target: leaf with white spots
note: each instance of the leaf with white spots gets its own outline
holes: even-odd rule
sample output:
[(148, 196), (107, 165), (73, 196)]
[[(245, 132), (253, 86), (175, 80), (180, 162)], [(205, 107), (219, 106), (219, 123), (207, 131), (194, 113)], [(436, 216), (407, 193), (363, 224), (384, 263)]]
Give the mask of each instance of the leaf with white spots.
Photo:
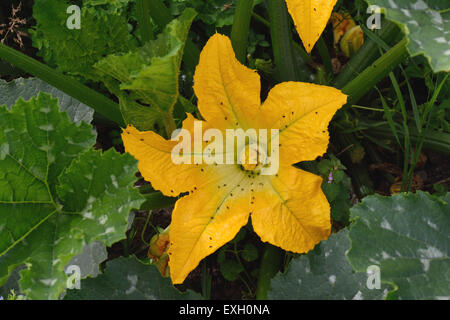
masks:
[(328, 240), (324, 241), (314, 250), (293, 260), (290, 264), (286, 273), (275, 276), (271, 283), (271, 289), (268, 295), (270, 299), (286, 300), (291, 299), (300, 300), (313, 300), (354, 299), (358, 300), (365, 299), (383, 299), (387, 292), (386, 286), (382, 285), (379, 289), (375, 288), (371, 289), (367, 287), (368, 276), (365, 272), (354, 272), (346, 257), (346, 253), (350, 247), (350, 241), (348, 237), (348, 231), (345, 230), (331, 236)]
[(412, 56), (423, 54), (427, 57), (434, 72), (446, 71), (450, 71), (450, 35), (449, 31), (450, 27), (450, 3), (447, 1), (423, 0), (365, 0), (370, 5), (375, 5), (379, 6), (388, 19), (397, 23), (410, 40), (408, 45)]
[(121, 257), (107, 263), (106, 268), (104, 273), (95, 278), (88, 278), (81, 281), (81, 290), (69, 290), (65, 298), (67, 300), (182, 300), (201, 299), (200, 295), (190, 290), (183, 293), (174, 288), (170, 280), (162, 277), (156, 267), (148, 265), (144, 265), (133, 257), (127, 258)]
[(99, 264), (107, 259), (107, 252), (106, 247), (104, 243), (100, 241), (95, 241), (84, 247), (82, 253), (76, 256), (70, 260), (65, 269), (72, 265), (80, 266), (81, 277), (84, 278), (88, 276), (96, 277), (99, 273), (100, 275)]
[(366, 197), (362, 202), (351, 209), (352, 218), (355, 222), (351, 227), (349, 233), (352, 245), (348, 255), (349, 261), (356, 271), (366, 270), (369, 265), (376, 265), (380, 267), (382, 282), (393, 284), (397, 289), (389, 293), (389, 298), (408, 299), (431, 299), (450, 298), (450, 193), (439, 198), (420, 191), (415, 194), (398, 194), (391, 197), (373, 196)]
[(32, 78), (26, 79), (20, 78), (13, 81), (9, 82), (0, 79), (0, 105), (5, 104), (8, 108), (15, 104), (19, 97), (23, 98), (25, 101), (37, 96), (41, 92), (50, 93), (53, 97), (58, 99), (58, 103), (62, 111), (66, 111), (72, 121), (78, 123), (82, 121), (89, 123), (91, 122), (93, 118), (94, 110), (86, 105), (82, 103), (61, 91), (41, 80), (37, 78)]
[[(0, 106), (0, 125), (3, 130), (0, 135), (0, 286), (6, 281), (13, 270), (22, 265), (27, 265), (20, 272), (19, 290), (32, 299), (57, 299), (64, 290), (67, 278), (65, 268), (71, 259), (81, 253), (84, 246), (98, 240), (109, 245), (125, 237), (130, 209), (138, 207), (143, 200), (133, 186), (137, 169), (135, 160), (130, 155), (121, 155), (112, 150), (104, 153), (91, 149), (96, 139), (90, 126), (84, 122), (78, 125), (70, 121), (68, 115), (59, 111), (57, 101), (47, 94), (40, 93), (38, 97), (26, 102), (21, 99), (9, 110)], [(112, 183), (111, 174), (116, 178)]]

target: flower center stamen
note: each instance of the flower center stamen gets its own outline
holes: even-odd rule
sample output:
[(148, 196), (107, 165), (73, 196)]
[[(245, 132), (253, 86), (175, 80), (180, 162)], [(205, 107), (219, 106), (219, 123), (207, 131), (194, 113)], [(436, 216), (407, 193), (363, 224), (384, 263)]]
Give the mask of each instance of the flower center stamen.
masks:
[(243, 170), (250, 171), (255, 171), (259, 169), (260, 168), (263, 161), (264, 154), (256, 143), (251, 143), (253, 144), (247, 144), (242, 150), (240, 154), (240, 164), (243, 169)]

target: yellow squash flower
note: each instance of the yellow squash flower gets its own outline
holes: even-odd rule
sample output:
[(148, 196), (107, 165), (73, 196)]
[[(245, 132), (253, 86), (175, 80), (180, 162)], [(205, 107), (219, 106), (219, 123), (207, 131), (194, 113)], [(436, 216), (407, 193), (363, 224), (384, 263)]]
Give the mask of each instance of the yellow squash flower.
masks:
[[(224, 132), (228, 129), (279, 129), (279, 169), (277, 175), (259, 175), (257, 166), (249, 164), (176, 164), (172, 162), (171, 154), (178, 141), (167, 140), (152, 131), (140, 132), (132, 126), (127, 126), (122, 135), (126, 151), (133, 155), (139, 162), (139, 169), (145, 179), (151, 182), (153, 187), (168, 196), (176, 196), (182, 193), (189, 193), (176, 202), (170, 227), (169, 267), (173, 284), (182, 283), (189, 273), (206, 257), (231, 240), (251, 217), (254, 230), (264, 242), (269, 242), (286, 250), (299, 253), (307, 252), (330, 234), (330, 207), (321, 189), (322, 178), (293, 167), (296, 162), (313, 160), (326, 152), (329, 140), (328, 125), (335, 112), (346, 102), (348, 97), (335, 88), (299, 82), (287, 82), (275, 85), (262, 105), (260, 99), (260, 79), (258, 74), (239, 63), (234, 54), (230, 40), (225, 36), (217, 34), (210, 38), (202, 51), (194, 78), (194, 90), (198, 98), (198, 108), (203, 118), (202, 129), (214, 128)], [(194, 136), (195, 118), (189, 114), (182, 127)], [(205, 141), (202, 148), (213, 142)]]
[(338, 0), (286, 0), (288, 10), (293, 19), (295, 26), (300, 37), (307, 52), (310, 53), (326, 26), (330, 18), (333, 9), (337, 1)]

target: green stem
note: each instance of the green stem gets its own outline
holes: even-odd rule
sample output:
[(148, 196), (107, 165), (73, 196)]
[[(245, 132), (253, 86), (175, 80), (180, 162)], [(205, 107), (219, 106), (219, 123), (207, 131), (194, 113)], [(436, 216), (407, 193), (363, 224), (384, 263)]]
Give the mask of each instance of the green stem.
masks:
[(150, 21), (150, 0), (138, 0), (136, 1), (137, 11), (137, 16), (138, 24), (140, 28), (141, 38), (144, 43), (154, 39), (154, 36), (152, 27)]
[(320, 37), (317, 44), (318, 51), (321, 58), (322, 62), (324, 65), (327, 77), (329, 79), (328, 77), (333, 75), (333, 71), (332, 66), (331, 57), (329, 53), (328, 49), (323, 38), (324, 37)]
[[(450, 134), (433, 130), (429, 130), (425, 136), (424, 134), (423, 148), (432, 150), (450, 155)], [(372, 126), (368, 123), (365, 123), (370, 126), (367, 130), (367, 133), (375, 137), (385, 139), (390, 139), (394, 140), (394, 136), (391, 129), (388, 125), (376, 126)], [(412, 143), (416, 144), (420, 142), (423, 134), (419, 133), (415, 127), (409, 127), (409, 137)], [(399, 130), (398, 135), (400, 139), (404, 138), (404, 134), (403, 131)]]
[(342, 88), (342, 91), (350, 97), (348, 102), (355, 104), (369, 91), (380, 81), (384, 78), (408, 56), (408, 52), (407, 47), (409, 39), (405, 38), (384, 54), (354, 79)]
[(202, 274), (201, 281), (202, 295), (205, 300), (210, 300), (211, 296), (211, 292), (212, 276), (209, 272), (208, 269), (208, 259), (204, 259), (202, 262)]
[(246, 58), (248, 39), (249, 30), (251, 17), (253, 6), (253, 0), (239, 0), (236, 7), (232, 29), (231, 34), (231, 41), (237, 58), (241, 63), (245, 64)]
[(270, 30), (272, 41), (274, 60), (277, 70), (277, 79), (279, 82), (286, 81), (297, 81), (301, 79), (298, 73), (299, 69), (297, 62), (295, 59), (293, 54), (291, 33), (289, 21), (289, 17), (286, 5), (284, 1), (276, 0), (269, 0), (267, 1), (270, 20)]
[(5, 60), (32, 75), (39, 78), (90, 107), (100, 114), (121, 126), (125, 126), (123, 118), (120, 111), (119, 105), (96, 91), (91, 89), (77, 81), (64, 75), (42, 63), (20, 52), (0, 43), (0, 58)]
[[(291, 44), (292, 46), (298, 53), (301, 57), (305, 63), (311, 64), (315, 63), (314, 62), (310, 55), (305, 51), (303, 47), (293, 40), (292, 40)], [(270, 28), (270, 22), (254, 12), (252, 12), (252, 17), (257, 21), (267, 27)]]
[(257, 21), (267, 27), (270, 28), (270, 22), (265, 19), (261, 16), (254, 12), (252, 12), (252, 17)]
[[(241, 260), (239, 256), (239, 251), (237, 248), (237, 241), (234, 241), (233, 248), (233, 252), (235, 256), (237, 261), (241, 267), (248, 281), (251, 282), (251, 278)], [(247, 282), (242, 279), (246, 284), (246, 285), (249, 290), (249, 294), (252, 295), (252, 291), (249, 286)]]
[(268, 297), (268, 292), (270, 288), (270, 284), (271, 280), (280, 269), (283, 260), (282, 257), (283, 252), (281, 249), (270, 244), (266, 244), (266, 247), (262, 259), (259, 272), (256, 294), (256, 300), (266, 300)]

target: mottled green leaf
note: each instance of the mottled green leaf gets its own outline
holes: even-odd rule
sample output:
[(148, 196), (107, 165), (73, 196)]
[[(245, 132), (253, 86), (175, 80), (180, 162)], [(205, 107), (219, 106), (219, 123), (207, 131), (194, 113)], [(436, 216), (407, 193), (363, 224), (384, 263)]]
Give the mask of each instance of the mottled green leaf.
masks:
[(347, 231), (343, 231), (334, 234), (327, 240), (322, 242), (320, 246), (306, 255), (296, 258), (290, 263), (289, 268), (285, 274), (280, 273), (272, 280), (269, 295), (269, 299), (292, 300), (307, 300), (318, 299), (322, 300), (343, 299), (383, 299), (387, 292), (386, 286), (370, 289), (367, 286), (368, 275), (365, 268), (363, 272), (354, 272), (346, 257), (346, 253), (350, 246), (350, 242)]
[(83, 2), (83, 6), (90, 7), (94, 7), (92, 8), (98, 9), (100, 9), (96, 7), (100, 7), (103, 9), (115, 14), (120, 14), (127, 10), (130, 3), (132, 3), (136, 0), (84, 0)]
[(40, 93), (38, 97), (26, 102), (21, 99), (9, 110), (0, 106), (0, 124), (3, 130), (0, 135), (0, 284), (4, 283), (15, 268), (25, 264), (26, 268), (20, 271), (20, 291), (32, 299), (57, 299), (64, 290), (67, 278), (64, 269), (71, 259), (81, 253), (84, 246), (97, 240), (109, 245), (125, 237), (129, 213), (132, 208), (138, 208), (142, 200), (138, 191), (132, 187), (135, 180), (136, 162), (130, 155), (120, 155), (112, 149), (104, 153), (91, 149), (96, 139), (89, 124), (77, 125), (71, 122), (66, 114), (59, 111), (57, 101), (47, 94)]
[(412, 56), (423, 54), (426, 56), (435, 72), (446, 71), (450, 71), (450, 35), (448, 31), (450, 28), (450, 5), (449, 1), (417, 0), (412, 1), (408, 0), (365, 0), (371, 5), (376, 5), (380, 7), (388, 19), (397, 23), (410, 40), (408, 46)]
[(450, 261), (449, 257), (450, 247), (450, 194), (439, 198), (420, 191), (415, 194), (398, 194), (391, 197), (373, 196), (366, 197), (362, 202), (351, 209), (351, 216), (355, 221), (350, 230), (351, 246), (348, 257), (355, 270), (361, 271), (366, 269), (368, 265), (379, 265), (381, 273), (381, 280), (395, 285), (398, 289), (390, 294), (391, 298), (408, 299), (450, 299)]
[(4, 104), (9, 108), (16, 103), (19, 97), (23, 98), (24, 100), (28, 100), (33, 97), (37, 96), (39, 92), (43, 92), (51, 94), (55, 98), (57, 98), (60, 107), (62, 111), (66, 111), (70, 119), (77, 123), (84, 121), (90, 123), (93, 118), (94, 110), (86, 105), (82, 103), (61, 91), (41, 80), (36, 78), (32, 78), (26, 79), (20, 78), (13, 81), (9, 82), (0, 79), (0, 105)]
[(80, 29), (70, 29), (66, 26), (69, 15), (66, 9), (73, 4), (67, 1), (40, 0), (34, 2), (33, 15), (37, 23), (32, 33), (33, 46), (39, 49), (38, 55), (51, 65), (55, 66), (61, 71), (88, 79), (95, 79), (92, 66), (106, 55), (121, 52), (126, 52), (135, 44), (129, 36), (127, 18), (114, 12), (101, 7), (81, 6), (81, 24)]
[(183, 294), (174, 288), (169, 278), (162, 278), (156, 267), (143, 264), (133, 257), (127, 258), (121, 257), (107, 263), (106, 268), (104, 273), (95, 278), (88, 278), (81, 281), (81, 290), (69, 290), (65, 298), (68, 300), (180, 300), (201, 299), (201, 295), (189, 290)]
[(106, 247), (104, 243), (100, 241), (95, 241), (83, 247), (82, 253), (72, 258), (68, 263), (66, 267), (73, 265), (79, 266), (81, 274), (81, 279), (89, 276), (96, 277), (100, 272), (99, 267), (100, 263), (101, 263), (107, 259), (107, 252)]

